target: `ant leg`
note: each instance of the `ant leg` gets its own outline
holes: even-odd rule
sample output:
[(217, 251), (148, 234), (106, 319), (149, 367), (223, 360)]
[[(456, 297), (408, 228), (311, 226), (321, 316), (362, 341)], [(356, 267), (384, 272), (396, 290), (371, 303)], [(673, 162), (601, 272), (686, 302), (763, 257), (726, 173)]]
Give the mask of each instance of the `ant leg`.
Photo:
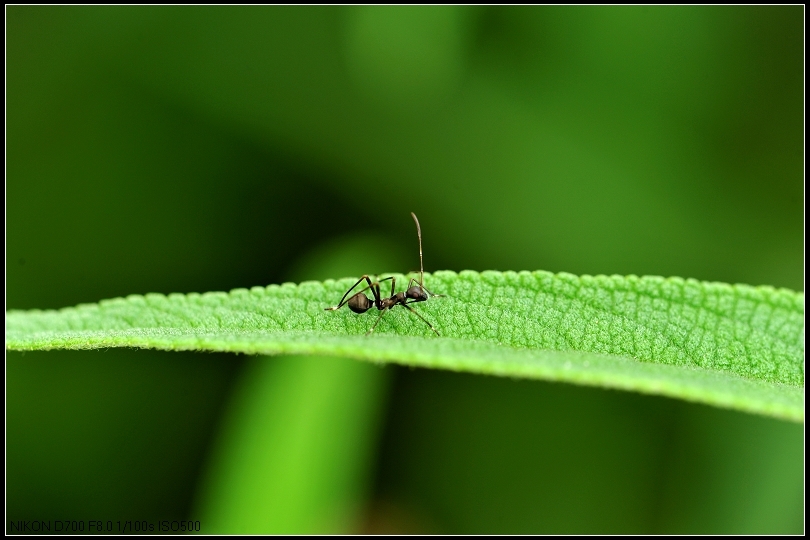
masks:
[(388, 310), (385, 310), (385, 309), (381, 311), (380, 315), (377, 319), (374, 324), (371, 328), (365, 335), (367, 336), (374, 332), (375, 329), (377, 325), (383, 317), (383, 316)]
[[(379, 309), (381, 309), (382, 302), (381, 298), (380, 287), (380, 281), (375, 281), (371, 287), (374, 298), (374, 305)], [(381, 281), (388, 280), (386, 279)]]
[(396, 281), (394, 276), (390, 276), (388, 277), (380, 280), (376, 283), (380, 284), (385, 281), (391, 280), (392, 282), (392, 288), (391, 295), (392, 297), (395, 293), (395, 281)]
[(435, 294), (430, 291), (423, 286), (421, 287), (432, 297), (446, 297), (446, 295), (442, 294)]
[(382, 303), (382, 296), (380, 288), (380, 284), (385, 281), (392, 280), (392, 289), (391, 296), (394, 297), (395, 283), (395, 278), (392, 276), (376, 281), (371, 285), (372, 293), (375, 299), (374, 303), (377, 309), (383, 310)]
[(407, 309), (412, 313), (418, 317), (429, 326), (432, 331), (438, 336), (440, 337), (440, 335), (430, 322), (429, 322), (415, 310), (406, 304), (399, 304), (401, 305)]
[(375, 300), (379, 298), (379, 293), (375, 294), (374, 291), (374, 286), (371, 281), (368, 275), (363, 275), (344, 295), (340, 302), (337, 306), (324, 308), (327, 310), (336, 310), (341, 308), (347, 301), (346, 299), (350, 292), (356, 287), (365, 279), (368, 284), (368, 286), (360, 291), (361, 293), (369, 289), (372, 289), (372, 294), (376, 295), (375, 296)]

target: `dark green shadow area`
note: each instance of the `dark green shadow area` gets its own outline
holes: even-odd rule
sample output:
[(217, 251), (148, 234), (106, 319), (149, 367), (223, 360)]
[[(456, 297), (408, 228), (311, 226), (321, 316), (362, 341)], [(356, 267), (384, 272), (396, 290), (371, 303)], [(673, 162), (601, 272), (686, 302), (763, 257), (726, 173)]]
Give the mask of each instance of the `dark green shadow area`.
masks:
[(243, 360), (235, 355), (179, 353), (117, 349), (82, 353), (71, 351), (6, 353), (7, 474), (6, 495), (9, 520), (86, 520), (120, 521), (145, 520), (149, 521), (187, 519), (192, 496), (211, 441), (218, 426), (221, 405)]
[(376, 498), (369, 520), (368, 531), (474, 534), (501, 533), (524, 534), (683, 534), (745, 532), (800, 534), (803, 529), (803, 426), (664, 398), (554, 384), (399, 368), (380, 464)]

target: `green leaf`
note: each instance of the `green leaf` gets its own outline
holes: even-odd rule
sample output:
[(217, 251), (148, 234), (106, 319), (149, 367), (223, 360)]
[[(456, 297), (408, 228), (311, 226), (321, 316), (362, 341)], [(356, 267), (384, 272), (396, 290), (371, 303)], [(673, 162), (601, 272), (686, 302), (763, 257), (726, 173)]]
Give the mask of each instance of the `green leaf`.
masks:
[[(335, 305), (355, 279), (276, 285), (214, 293), (131, 296), (54, 311), (7, 312), (6, 348), (21, 350), (65, 348), (143, 347), (173, 350), (227, 351), (254, 354), (317, 354), (515, 377), (554, 380), (664, 395), (798, 421), (804, 420), (804, 294), (781, 289), (701, 282), (692, 279), (626, 276), (580, 276), (542, 272), (439, 272), (424, 280), (433, 292), (448, 295), (413, 306), (442, 333), (437, 338), (425, 323), (402, 308), (387, 313), (372, 336), (364, 335), (378, 317), (376, 309), (360, 316), (346, 309), (325, 312), (324, 307)], [(401, 290), (407, 278), (395, 274)]]
[(206, 534), (348, 534), (359, 529), (360, 514), (370, 483), (379, 422), (384, 411), (388, 372), (370, 364), (338, 358), (306, 356), (282, 356), (272, 360), (260, 356), (248, 363), (235, 393), (198, 494), (196, 516), (204, 525)]

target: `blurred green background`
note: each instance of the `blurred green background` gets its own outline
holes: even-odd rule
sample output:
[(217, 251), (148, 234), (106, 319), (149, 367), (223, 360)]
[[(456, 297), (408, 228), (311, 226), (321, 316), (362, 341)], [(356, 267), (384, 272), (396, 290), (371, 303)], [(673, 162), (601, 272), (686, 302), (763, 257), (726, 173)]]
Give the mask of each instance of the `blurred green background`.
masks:
[[(426, 270), (549, 270), (586, 274), (653, 274), (803, 289), (803, 7), (170, 7), (7, 7), (6, 309), (56, 308), (130, 294), (207, 291), (418, 268), (411, 210), (422, 222)], [(6, 528), (15, 520), (200, 520), (203, 532), (682, 533), (803, 533), (803, 426), (655, 397), (546, 383), (367, 365), (339, 358), (242, 358), (234, 355), (110, 350), (87, 352), (6, 353)]]

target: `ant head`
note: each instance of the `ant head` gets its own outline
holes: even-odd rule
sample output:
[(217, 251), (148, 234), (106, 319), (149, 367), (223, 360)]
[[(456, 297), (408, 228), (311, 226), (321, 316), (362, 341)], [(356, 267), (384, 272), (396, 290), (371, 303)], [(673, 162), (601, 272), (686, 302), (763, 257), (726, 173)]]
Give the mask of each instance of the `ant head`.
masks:
[(425, 301), (428, 299), (428, 295), (426, 291), (420, 286), (414, 286), (409, 288), (406, 292), (406, 297), (415, 301)]

